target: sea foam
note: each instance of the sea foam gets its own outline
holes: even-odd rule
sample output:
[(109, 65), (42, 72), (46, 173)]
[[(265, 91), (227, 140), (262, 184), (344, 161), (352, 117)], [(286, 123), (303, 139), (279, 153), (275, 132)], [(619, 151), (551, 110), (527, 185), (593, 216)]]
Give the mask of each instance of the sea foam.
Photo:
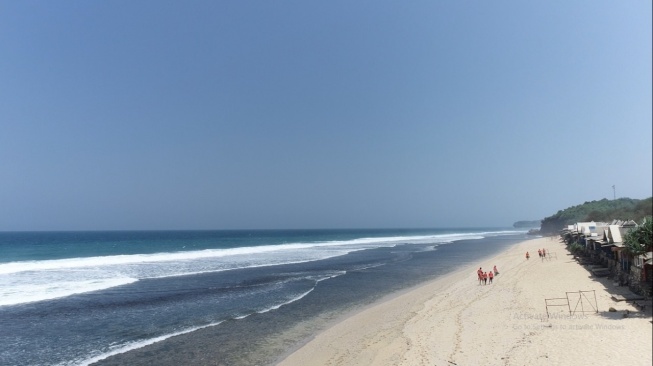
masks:
[[(14, 305), (23, 303), (48, 300), (125, 285), (144, 279), (187, 275), (273, 265), (299, 263), (324, 259), (342, 255), (355, 251), (400, 244), (413, 244), (432, 243), (436, 246), (466, 239), (481, 239), (489, 233), (479, 232), (413, 236), (369, 237), (349, 240), (238, 247), (234, 248), (122, 255), (84, 257), (48, 260), (11, 262), (0, 264), (0, 306)], [(492, 236), (502, 232), (491, 232)]]

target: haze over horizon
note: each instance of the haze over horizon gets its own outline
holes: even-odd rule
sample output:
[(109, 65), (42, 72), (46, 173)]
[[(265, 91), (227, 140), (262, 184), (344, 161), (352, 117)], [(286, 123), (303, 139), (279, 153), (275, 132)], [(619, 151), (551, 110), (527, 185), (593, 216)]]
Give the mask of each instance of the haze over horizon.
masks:
[(0, 0), (0, 231), (59, 230), (112, 230), (509, 227), (516, 221), (541, 219), (567, 207), (614, 196), (642, 199), (653, 195), (652, 14), (651, 1), (450, 2), (332, 1), (326, 3), (175, 1), (56, 2)]

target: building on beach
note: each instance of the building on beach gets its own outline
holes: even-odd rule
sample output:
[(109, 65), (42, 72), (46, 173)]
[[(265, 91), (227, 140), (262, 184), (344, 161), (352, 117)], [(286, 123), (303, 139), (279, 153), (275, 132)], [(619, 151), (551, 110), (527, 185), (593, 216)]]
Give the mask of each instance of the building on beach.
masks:
[(644, 255), (633, 256), (626, 250), (625, 239), (628, 232), (637, 228), (638, 224), (631, 220), (626, 221), (614, 220), (610, 223), (580, 222), (569, 226), (559, 233), (573, 252), (579, 256), (579, 261), (583, 264), (590, 265), (591, 272), (597, 276), (607, 276), (613, 279), (621, 285), (628, 285), (632, 291), (650, 297), (653, 289), (653, 252), (649, 252)]

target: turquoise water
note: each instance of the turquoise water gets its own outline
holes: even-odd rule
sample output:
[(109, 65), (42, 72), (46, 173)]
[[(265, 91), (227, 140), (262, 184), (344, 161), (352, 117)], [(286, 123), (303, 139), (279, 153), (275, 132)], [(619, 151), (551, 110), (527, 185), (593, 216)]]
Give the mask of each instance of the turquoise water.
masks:
[(488, 233), (495, 235), (499, 233), (513, 233), (514, 229), (480, 228), (466, 228), (464, 229), (353, 229), (323, 230), (237, 230), (215, 231), (104, 231), (76, 232), (0, 232), (0, 262), (43, 260), (117, 255), (148, 254), (167, 252), (185, 252), (208, 249), (226, 249), (231, 248), (299, 243), (336, 242), (366, 238), (396, 238), (426, 236), (469, 235)]

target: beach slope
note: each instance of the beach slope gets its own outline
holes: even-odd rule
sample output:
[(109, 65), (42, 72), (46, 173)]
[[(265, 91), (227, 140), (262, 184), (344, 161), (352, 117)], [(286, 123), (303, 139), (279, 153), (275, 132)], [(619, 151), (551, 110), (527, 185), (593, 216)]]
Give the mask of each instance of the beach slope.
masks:
[[(553, 364), (604, 365), (622, 364), (635, 365), (652, 365), (651, 309), (643, 313), (629, 303), (613, 301), (612, 294), (629, 293), (626, 288), (613, 286), (609, 279), (592, 277), (589, 271), (574, 260), (557, 238), (540, 238), (516, 244), (498, 255), (372, 306), (334, 325), (285, 358), (279, 365), (286, 366), (303, 365), (466, 365), (475, 364), (498, 365), (549, 365)], [(495, 264), (500, 273), (491, 284), (483, 285), (478, 283), (476, 271), (479, 267), (488, 272)], [(548, 259), (540, 259), (536, 251), (545, 247), (549, 253)], [(527, 250), (531, 255), (529, 261), (524, 257)], [(609, 312), (611, 306), (617, 312)]]

